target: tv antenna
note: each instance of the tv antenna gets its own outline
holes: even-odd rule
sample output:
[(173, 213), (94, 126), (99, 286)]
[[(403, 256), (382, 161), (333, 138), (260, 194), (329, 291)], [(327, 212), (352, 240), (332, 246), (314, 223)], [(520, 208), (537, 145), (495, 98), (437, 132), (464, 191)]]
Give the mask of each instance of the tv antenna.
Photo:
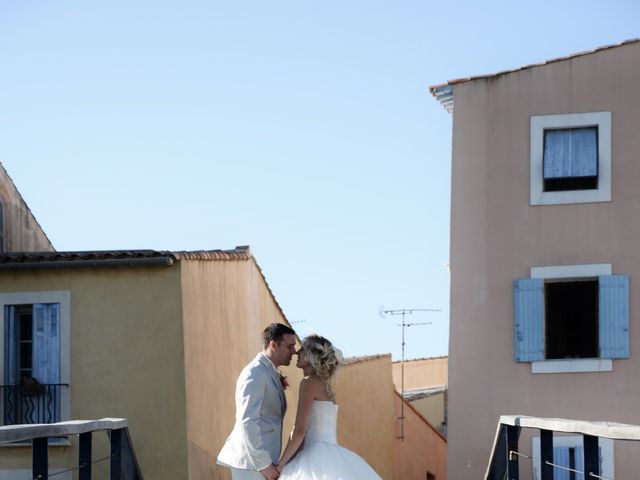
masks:
[(380, 317), (385, 319), (389, 316), (401, 316), (402, 318), (401, 323), (395, 325), (402, 327), (401, 360), (401, 411), (399, 419), (400, 421), (400, 436), (398, 437), (402, 442), (404, 439), (404, 375), (405, 351), (405, 329), (413, 326), (428, 325), (432, 324), (432, 322), (406, 322), (405, 318), (407, 315), (411, 315), (415, 312), (440, 312), (440, 309), (427, 309), (423, 308), (403, 309), (393, 309), (385, 310), (383, 306), (381, 306), (379, 312)]

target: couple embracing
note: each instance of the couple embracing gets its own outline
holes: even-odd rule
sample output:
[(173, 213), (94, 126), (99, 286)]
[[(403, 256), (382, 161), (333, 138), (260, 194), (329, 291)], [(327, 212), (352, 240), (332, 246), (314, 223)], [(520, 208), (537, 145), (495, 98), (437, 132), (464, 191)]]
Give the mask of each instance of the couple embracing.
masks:
[[(358, 455), (338, 445), (336, 440), (337, 406), (330, 382), (342, 360), (341, 352), (334, 347), (330, 341), (318, 335), (310, 335), (304, 339), (300, 348), (296, 352), (296, 338), (294, 330), (284, 324), (272, 323), (263, 332), (263, 350), (242, 371), (237, 381), (235, 394), (236, 408), (236, 419), (234, 427), (218, 457), (218, 464), (231, 468), (233, 480), (276, 480), (381, 480), (372, 468)], [(282, 423), (286, 408), (286, 400), (284, 392), (284, 379), (276, 368), (289, 365), (294, 354), (297, 358), (296, 366), (302, 369), (304, 376), (300, 384), (297, 412), (294, 427), (286, 447), (281, 455)]]

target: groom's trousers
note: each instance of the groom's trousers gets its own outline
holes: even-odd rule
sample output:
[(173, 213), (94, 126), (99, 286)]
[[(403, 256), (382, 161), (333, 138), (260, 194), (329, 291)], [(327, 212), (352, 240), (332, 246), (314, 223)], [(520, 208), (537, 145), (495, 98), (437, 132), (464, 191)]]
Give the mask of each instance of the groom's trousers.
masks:
[(232, 476), (232, 480), (265, 480), (265, 477), (261, 473), (256, 471), (239, 469), (231, 468)]

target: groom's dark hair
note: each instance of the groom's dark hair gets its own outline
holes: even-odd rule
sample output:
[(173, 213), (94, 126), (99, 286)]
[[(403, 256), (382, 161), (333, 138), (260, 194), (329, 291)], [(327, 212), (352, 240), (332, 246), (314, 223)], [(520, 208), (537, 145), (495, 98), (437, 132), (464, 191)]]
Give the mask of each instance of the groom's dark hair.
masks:
[(295, 331), (290, 327), (286, 325), (279, 323), (273, 323), (268, 325), (263, 332), (263, 345), (266, 349), (271, 341), (280, 342), (285, 334), (291, 334), (295, 335)]

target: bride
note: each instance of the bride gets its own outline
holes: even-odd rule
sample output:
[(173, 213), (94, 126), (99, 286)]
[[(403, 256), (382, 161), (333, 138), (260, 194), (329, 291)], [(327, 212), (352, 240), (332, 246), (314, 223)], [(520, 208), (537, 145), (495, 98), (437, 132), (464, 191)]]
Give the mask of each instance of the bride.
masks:
[(303, 340), (302, 346), (297, 353), (298, 357), (296, 366), (303, 370), (304, 376), (300, 384), (297, 414), (293, 431), (277, 467), (280, 474), (279, 480), (381, 480), (374, 470), (359, 456), (337, 444), (336, 435), (337, 412), (338, 408), (330, 382), (342, 360), (341, 352), (333, 346), (330, 341), (318, 335), (310, 335)]

